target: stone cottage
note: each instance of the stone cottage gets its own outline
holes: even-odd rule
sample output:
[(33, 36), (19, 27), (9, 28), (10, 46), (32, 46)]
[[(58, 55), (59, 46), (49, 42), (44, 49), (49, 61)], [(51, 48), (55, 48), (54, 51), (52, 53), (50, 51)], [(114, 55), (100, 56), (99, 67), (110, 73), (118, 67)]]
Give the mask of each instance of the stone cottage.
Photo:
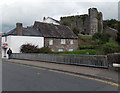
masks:
[(44, 47), (48, 47), (53, 51), (60, 51), (58, 52), (65, 51), (73, 51), (77, 50), (78, 46), (78, 38), (68, 27), (60, 25), (56, 25), (52, 24), (39, 22), (35, 21), (34, 25), (29, 27), (26, 27), (26, 28), (22, 26), (22, 23), (16, 23), (16, 28), (15, 28), (2, 36), (2, 43), (6, 44), (6, 46), (2, 46), (2, 52), (3, 56), (1, 57), (5, 57), (7, 56), (6, 53), (9, 47), (10, 49), (11, 47), (12, 52), (15, 53), (20, 53), (20, 49), (21, 45), (25, 44), (30, 43), (34, 45), (38, 45), (39, 48)]

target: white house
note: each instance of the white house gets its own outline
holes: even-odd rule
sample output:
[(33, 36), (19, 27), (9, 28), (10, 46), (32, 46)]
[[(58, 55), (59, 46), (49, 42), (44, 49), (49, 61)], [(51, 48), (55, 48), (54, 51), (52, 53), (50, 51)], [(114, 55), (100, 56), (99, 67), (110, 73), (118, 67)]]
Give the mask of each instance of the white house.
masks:
[[(2, 58), (7, 58), (8, 57), (7, 52), (8, 49), (10, 48), (11, 49), (13, 53), (20, 53), (20, 49), (21, 45), (25, 44), (30, 43), (34, 45), (38, 45), (39, 48), (44, 47), (44, 37), (41, 35), (37, 33), (38, 32), (33, 29), (31, 31), (31, 27), (25, 28), (23, 28), (21, 23), (17, 23), (16, 26), (16, 28), (6, 34), (2, 36)], [(15, 32), (19, 35), (14, 35), (14, 33), (12, 34), (11, 32)], [(21, 35), (23, 31), (27, 33), (24, 33), (24, 37), (23, 35)], [(30, 36), (30, 31), (32, 33)], [(40, 36), (37, 36), (38, 35)]]
[(2, 36), (2, 58), (7, 58), (7, 54), (6, 54), (8, 49), (10, 48), (11, 49), (13, 53), (20, 53), (20, 49), (21, 45), (31, 43), (33, 45), (38, 45), (39, 48), (44, 47), (48, 47), (53, 51), (73, 51), (77, 49), (78, 45), (77, 37), (68, 27), (60, 25), (57, 25), (45, 23), (39, 22), (35, 22), (33, 26), (24, 28), (22, 25), (22, 23), (16, 23), (16, 28), (7, 33), (3, 35)]

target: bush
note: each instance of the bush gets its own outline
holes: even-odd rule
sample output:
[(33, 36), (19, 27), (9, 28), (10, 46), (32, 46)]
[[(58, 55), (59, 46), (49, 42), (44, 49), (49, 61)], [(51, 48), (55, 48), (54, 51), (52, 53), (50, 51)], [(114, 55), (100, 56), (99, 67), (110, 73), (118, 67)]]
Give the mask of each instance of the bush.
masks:
[(107, 43), (100, 47), (102, 48), (99, 50), (103, 51), (104, 55), (105, 54), (113, 53), (120, 52), (120, 46), (115, 42), (109, 42)]
[(38, 53), (39, 51), (39, 50), (38, 46), (37, 46), (30, 44), (23, 44), (20, 49), (20, 52), (25, 53)]
[(47, 47), (37, 48), (39, 47), (31, 44), (23, 44), (20, 49), (20, 52), (25, 53), (52, 53), (51, 49)]
[(80, 51), (82, 49), (96, 49), (96, 46), (94, 45), (80, 45), (79, 47)]
[(104, 43), (109, 42), (109, 40), (110, 36), (107, 34), (99, 33), (95, 33), (92, 38), (94, 40), (96, 40), (97, 44), (106, 44)]
[(39, 49), (39, 53), (52, 53), (51, 49), (48, 47), (43, 47)]

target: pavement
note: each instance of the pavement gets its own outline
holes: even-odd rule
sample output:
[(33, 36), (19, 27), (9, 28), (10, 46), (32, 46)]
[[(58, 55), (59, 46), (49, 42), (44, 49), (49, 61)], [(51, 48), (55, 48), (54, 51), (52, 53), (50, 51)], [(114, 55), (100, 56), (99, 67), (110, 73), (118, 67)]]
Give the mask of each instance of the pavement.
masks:
[(20, 64), (32, 66), (43, 68), (58, 70), (59, 72), (59, 70), (62, 71), (69, 72), (73, 73), (80, 74), (88, 76), (91, 76), (102, 79), (107, 80), (118, 83), (119, 72), (118, 71), (102, 68), (87, 67), (83, 66), (72, 65), (60, 64), (59, 64), (48, 62), (32, 61), (25, 60), (11, 59), (2, 59), (8, 62), (10, 62)]
[[(118, 91), (119, 89), (118, 85), (119, 84), (108, 81), (94, 78), (93, 78), (86, 76), (76, 74), (65, 72), (48, 69), (35, 67), (34, 66), (30, 66), (26, 65), (18, 64), (13, 63), (4, 61), (2, 64), (3, 73), (2, 74), (2, 90), (6, 92), (3, 93), (9, 93), (9, 91), (12, 93), (14, 93), (10, 91), (15, 91), (15, 92), (16, 93), (16, 91), (25, 91), (24, 93), (26, 93), (26, 91), (28, 91), (27, 93), (32, 93), (29, 91), (36, 91), (41, 93), (44, 91), (72, 91), (76, 93), (75, 91), (77, 91), (77, 93), (80, 91), (88, 91), (88, 92), (91, 91), (102, 91), (104, 93), (103, 91), (110, 91), (112, 92), (107, 92), (110, 93), (115, 93), (113, 91)], [(90, 92), (90, 93), (94, 93), (92, 92)], [(115, 92), (117, 93), (119, 92)]]

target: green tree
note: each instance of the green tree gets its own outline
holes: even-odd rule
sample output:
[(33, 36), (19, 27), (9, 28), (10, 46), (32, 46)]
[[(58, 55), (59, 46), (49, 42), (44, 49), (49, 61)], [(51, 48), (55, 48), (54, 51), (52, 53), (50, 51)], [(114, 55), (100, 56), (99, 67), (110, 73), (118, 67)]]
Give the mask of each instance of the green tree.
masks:
[(117, 19), (112, 19), (110, 20), (104, 20), (103, 24), (104, 28), (107, 26), (112, 27), (110, 28), (118, 29), (118, 27), (120, 23), (120, 21), (115, 20)]

